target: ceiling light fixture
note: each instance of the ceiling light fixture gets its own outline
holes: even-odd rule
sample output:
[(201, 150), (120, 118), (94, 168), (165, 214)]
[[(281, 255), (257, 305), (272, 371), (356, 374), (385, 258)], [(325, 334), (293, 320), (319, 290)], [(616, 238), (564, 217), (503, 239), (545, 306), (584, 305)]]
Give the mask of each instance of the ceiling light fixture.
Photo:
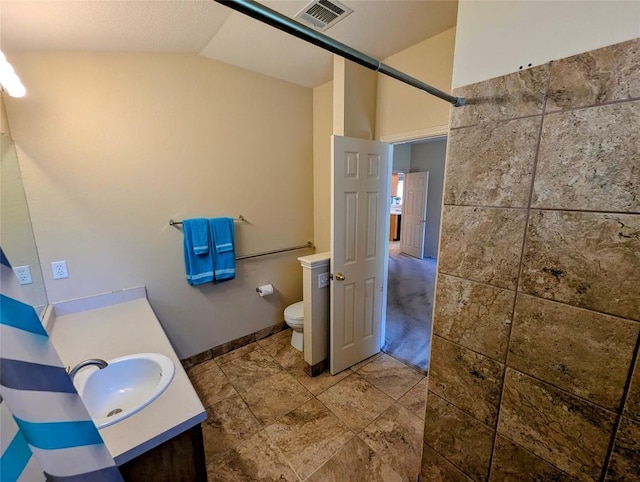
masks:
[(0, 87), (7, 92), (9, 96), (18, 98), (26, 96), (26, 89), (13, 68), (4, 55), (0, 50)]

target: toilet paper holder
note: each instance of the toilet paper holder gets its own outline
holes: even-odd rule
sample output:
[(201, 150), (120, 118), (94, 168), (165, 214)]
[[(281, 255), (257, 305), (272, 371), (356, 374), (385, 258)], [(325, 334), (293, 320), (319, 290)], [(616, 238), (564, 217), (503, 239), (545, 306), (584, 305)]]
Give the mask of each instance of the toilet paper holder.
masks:
[(263, 285), (256, 287), (256, 292), (262, 297), (272, 295), (274, 291), (273, 286), (270, 284), (266, 284), (268, 285)]

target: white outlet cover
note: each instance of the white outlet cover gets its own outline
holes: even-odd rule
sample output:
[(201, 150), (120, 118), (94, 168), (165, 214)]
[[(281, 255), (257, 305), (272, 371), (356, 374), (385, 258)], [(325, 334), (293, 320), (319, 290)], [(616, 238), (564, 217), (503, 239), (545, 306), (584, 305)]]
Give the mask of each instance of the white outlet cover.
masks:
[(52, 275), (53, 273), (53, 279), (61, 279), (69, 277), (66, 264), (66, 261), (57, 261), (51, 263)]
[(20, 266), (13, 268), (15, 274), (20, 284), (23, 285), (31, 284), (33, 282), (29, 264), (28, 265)]
[(330, 273), (326, 272), (318, 275), (318, 287), (321, 288), (327, 287), (329, 284), (329, 274)]

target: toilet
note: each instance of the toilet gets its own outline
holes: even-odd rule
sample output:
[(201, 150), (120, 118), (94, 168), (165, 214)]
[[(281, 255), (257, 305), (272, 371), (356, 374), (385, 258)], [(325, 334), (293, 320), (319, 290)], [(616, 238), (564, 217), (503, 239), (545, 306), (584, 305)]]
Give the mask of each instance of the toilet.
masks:
[(303, 352), (303, 338), (304, 316), (304, 302), (300, 301), (289, 306), (284, 310), (284, 320), (289, 327), (293, 330), (291, 341), (292, 346), (299, 351)]

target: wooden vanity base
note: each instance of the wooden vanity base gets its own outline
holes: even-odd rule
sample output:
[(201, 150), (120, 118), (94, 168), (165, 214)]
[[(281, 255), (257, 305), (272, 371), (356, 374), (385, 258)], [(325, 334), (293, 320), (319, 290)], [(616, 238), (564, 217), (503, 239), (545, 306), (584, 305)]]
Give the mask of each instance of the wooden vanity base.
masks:
[(207, 478), (202, 431), (201, 426), (197, 425), (151, 450), (120, 466), (120, 471), (125, 481), (130, 482), (150, 481), (159, 482), (206, 482)]

